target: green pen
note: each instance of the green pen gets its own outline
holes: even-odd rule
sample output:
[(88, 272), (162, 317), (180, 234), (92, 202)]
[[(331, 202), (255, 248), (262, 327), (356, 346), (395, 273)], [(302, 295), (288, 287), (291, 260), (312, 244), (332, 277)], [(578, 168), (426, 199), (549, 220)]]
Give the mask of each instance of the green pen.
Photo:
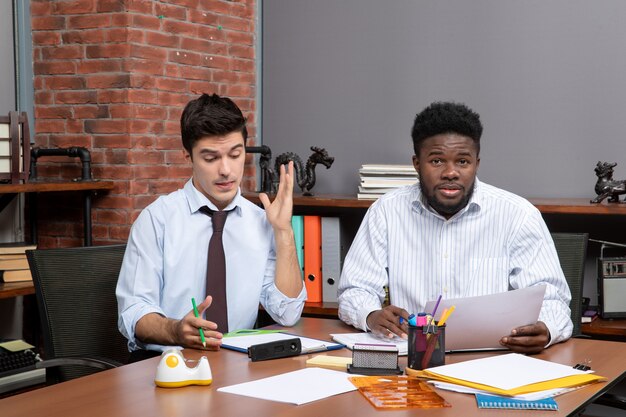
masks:
[[(192, 297), (192, 300), (191, 298), (194, 314), (197, 319), (199, 316), (195, 300), (196, 299)], [(206, 343), (204, 334), (203, 329), (201, 326), (199, 329), (199, 332), (203, 346), (204, 347), (206, 348)]]

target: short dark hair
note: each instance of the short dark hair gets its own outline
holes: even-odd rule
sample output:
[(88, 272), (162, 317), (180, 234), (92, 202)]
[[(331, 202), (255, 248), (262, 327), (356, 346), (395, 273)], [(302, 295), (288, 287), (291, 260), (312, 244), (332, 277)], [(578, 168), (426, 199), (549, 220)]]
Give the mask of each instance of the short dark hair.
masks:
[(221, 97), (216, 94), (211, 95), (203, 94), (198, 98), (190, 101), (185, 107), (180, 119), (182, 143), (185, 149), (191, 154), (193, 147), (197, 141), (205, 137), (214, 136), (221, 136), (238, 131), (242, 133), (245, 145), (247, 135), (246, 120), (238, 106), (230, 99), (226, 97)]
[(480, 151), (480, 140), (483, 128), (478, 114), (465, 105), (460, 103), (448, 102), (434, 102), (416, 115), (411, 133), (415, 155), (418, 156), (423, 142), (426, 139), (436, 135), (448, 133), (454, 133), (471, 138), (475, 142), (478, 155)]

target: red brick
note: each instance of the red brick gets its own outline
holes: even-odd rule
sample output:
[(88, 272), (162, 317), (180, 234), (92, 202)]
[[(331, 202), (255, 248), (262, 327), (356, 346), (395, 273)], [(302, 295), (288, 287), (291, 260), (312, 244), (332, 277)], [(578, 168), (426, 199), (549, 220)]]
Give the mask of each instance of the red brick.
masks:
[(65, 28), (65, 18), (60, 16), (45, 16), (41, 17), (33, 17), (31, 20), (31, 28), (33, 31), (48, 30), (60, 30)]
[(138, 59), (139, 58), (134, 58), (131, 60), (126, 61), (123, 67), (124, 70), (133, 73), (142, 73), (156, 75), (162, 75), (164, 72), (164, 63)]
[(80, 106), (76, 105), (72, 107), (74, 114), (75, 119), (86, 119), (103, 118), (107, 118), (111, 117), (109, 110), (109, 106), (105, 105), (92, 105)]
[(52, 45), (59, 45), (61, 42), (61, 37), (59, 33), (51, 32), (48, 31), (44, 32), (32, 32), (33, 46)]
[(132, 119), (128, 121), (128, 126), (129, 132), (136, 133), (151, 133), (158, 134), (162, 132), (163, 128), (163, 122), (160, 121), (158, 122), (149, 121), (145, 120)]
[(91, 143), (90, 136), (85, 134), (71, 135), (64, 134), (66, 135), (50, 135), (50, 144), (51, 146), (63, 148), (75, 146), (91, 148)]
[(165, 122), (164, 123), (164, 133), (167, 135), (179, 135), (180, 133), (180, 119), (173, 121), (169, 120)]
[(119, 28), (113, 28), (109, 29), (104, 32), (105, 41), (110, 43), (117, 42), (124, 42), (128, 41), (129, 37), (129, 32), (128, 28), (123, 27)]
[(144, 13), (148, 14), (153, 12), (153, 6), (154, 0), (127, 0), (126, 2), (127, 12), (135, 12)]
[(64, 32), (62, 35), (63, 42), (66, 44), (95, 44), (104, 42), (105, 36), (105, 30), (101, 29), (94, 29), (92, 30), (77, 30)]
[(187, 81), (179, 79), (171, 78), (160, 78), (156, 80), (156, 86), (159, 90), (163, 90), (181, 92), (188, 91), (188, 85)]
[(140, 58), (152, 60), (165, 60), (167, 57), (167, 52), (161, 48), (149, 46), (141, 45), (132, 45), (130, 51), (130, 56)]
[(180, 37), (175, 35), (170, 34), (166, 34), (158, 32), (152, 32), (144, 31), (145, 41), (146, 44), (158, 47), (174, 48), (178, 48), (180, 45)]
[(124, 44), (106, 44), (104, 45), (93, 45), (87, 46), (86, 51), (86, 58), (112, 58), (129, 57), (130, 45)]
[(48, 1), (30, 1), (30, 11), (32, 16), (46, 16), (51, 14), (52, 8), (52, 2)]
[(97, 101), (97, 93), (94, 91), (62, 91), (54, 94), (55, 100), (57, 104), (80, 104), (91, 103), (95, 104)]
[(81, 14), (90, 13), (95, 11), (94, 0), (73, 0), (69, 1), (57, 1), (53, 2), (53, 6), (52, 11), (53, 14)]
[(219, 85), (210, 82), (194, 81), (189, 81), (189, 91), (195, 94), (200, 95), (204, 93), (208, 94), (219, 89)]
[(158, 194), (163, 195), (168, 194), (182, 188), (184, 185), (184, 181), (178, 180), (167, 180), (165, 181), (151, 182), (150, 185), (150, 191), (149, 189), (150, 194)]
[(148, 194), (149, 189), (150, 180), (136, 180), (131, 182), (128, 192), (132, 195)]
[(116, 13), (111, 15), (111, 22), (112, 26), (128, 27), (132, 21), (132, 17), (127, 13)]
[(133, 207), (137, 209), (143, 209), (153, 202), (159, 197), (157, 196), (152, 195), (150, 196), (136, 196), (133, 202)]
[(254, 48), (250, 46), (236, 45), (232, 45), (228, 47), (228, 55), (242, 58), (253, 59), (255, 56), (255, 52)]
[(68, 17), (67, 23), (67, 27), (73, 29), (83, 29), (111, 27), (111, 14), (93, 14), (91, 15), (84, 15), (72, 16)]
[(197, 37), (202, 39), (206, 39), (212, 41), (226, 41), (226, 36), (225, 31), (221, 30), (216, 27), (210, 26), (200, 26), (198, 29), (198, 33)]
[(163, 105), (168, 106), (183, 106), (187, 104), (190, 99), (188, 95), (161, 91), (158, 94), (158, 102)]
[(230, 69), (231, 65), (231, 59), (226, 57), (218, 56), (214, 56), (206, 57), (202, 62), (205, 67), (214, 68), (226, 69)]
[(84, 52), (82, 46), (71, 45), (73, 46), (54, 46), (41, 48), (42, 59), (46, 60), (61, 59), (80, 59), (84, 57)]
[(134, 149), (151, 148), (155, 148), (155, 137), (151, 135), (149, 136), (138, 135), (132, 134), (131, 139), (132, 143), (131, 147)]
[(115, 239), (118, 241), (125, 241), (127, 240), (130, 233), (130, 226), (113, 226), (109, 227), (109, 235), (111, 239)]
[(150, 104), (159, 103), (159, 99), (157, 93), (153, 91), (137, 90), (132, 89), (128, 91), (127, 101), (130, 103), (145, 103)]
[(218, 16), (211, 12), (203, 11), (195, 9), (191, 9), (189, 12), (189, 21), (195, 23), (199, 23), (205, 25), (218, 26)]
[(255, 12), (255, 5), (251, 4), (236, 3), (232, 3), (232, 6), (230, 11), (232, 16), (240, 17), (245, 19), (254, 20)]
[(225, 55), (228, 49), (226, 44), (221, 42), (211, 41), (203, 40), (205, 39), (186, 38), (182, 37), (181, 40), (181, 49), (189, 51), (197, 52), (202, 54)]
[(178, 5), (187, 7), (189, 9), (196, 9), (198, 8), (199, 0), (176, 0), (176, 2)]
[(153, 119), (162, 121), (166, 115), (166, 109), (160, 106), (134, 105), (134, 117), (138, 119)]
[(130, 87), (130, 74), (116, 74), (114, 75), (92, 75), (86, 77), (87, 84), (87, 88), (94, 89), (109, 89), (126, 88)]
[(192, 24), (184, 22), (176, 21), (170, 21), (164, 20), (162, 24), (163, 31), (174, 34), (182, 35), (186, 36), (195, 37), (198, 35), (197, 25)]
[(128, 220), (128, 217), (126, 212), (119, 210), (110, 210), (100, 209), (96, 211), (96, 215), (94, 220), (95, 222), (111, 224), (126, 224)]
[(97, 91), (97, 102), (102, 103), (124, 103), (128, 102), (129, 94), (134, 90), (123, 89), (121, 90), (101, 90)]
[(43, 119), (35, 121), (35, 130), (38, 132), (43, 132), (54, 133), (65, 132), (65, 122), (62, 120)]
[(97, 0), (97, 12), (121, 12), (125, 11), (125, 6), (126, 0)]
[(168, 167), (167, 172), (167, 178), (176, 178), (187, 179), (191, 177), (192, 173), (191, 166), (189, 165), (173, 165)]
[(181, 149), (177, 150), (167, 151), (165, 155), (165, 163), (169, 165), (172, 164), (177, 164), (184, 165), (189, 163), (186, 159), (182, 150), (182, 143), (181, 145)]
[(128, 154), (128, 162), (132, 164), (137, 164), (144, 165), (148, 164), (153, 165), (158, 165), (163, 164), (164, 160), (163, 153), (157, 151), (135, 150), (131, 150)]
[[(212, 79), (211, 73), (213, 71), (207, 68), (200, 67), (182, 66), (180, 69), (180, 77), (185, 79), (189, 79), (202, 80), (208, 81)], [(169, 72), (168, 75), (173, 76)]]
[(235, 85), (226, 85), (226, 95), (232, 97), (254, 97), (255, 92), (253, 87), (246, 85), (242, 85), (239, 84)]
[(238, 31), (247, 32), (251, 32), (251, 21), (247, 19), (243, 19), (235, 17), (227, 16), (223, 15), (219, 17), (219, 21), (221, 25), (224, 29), (228, 29)]
[(72, 117), (72, 109), (66, 106), (52, 106), (48, 107), (40, 106), (35, 107), (35, 116), (37, 119), (41, 119), (60, 118), (64, 119)]
[(253, 33), (245, 32), (229, 31), (225, 31), (225, 35), (226, 41), (230, 44), (240, 44), (253, 46), (255, 42), (255, 37)]
[(185, 51), (170, 51), (168, 54), (168, 62), (174, 62), (187, 65), (192, 65), (197, 66), (204, 62), (201, 54)]
[(74, 119), (68, 119), (66, 123), (66, 132), (69, 133), (73, 133), (80, 134), (85, 132), (84, 127), (83, 121), (82, 120)]
[(107, 151), (105, 156), (104, 161), (108, 166), (117, 165), (123, 165), (128, 163), (128, 151), (125, 149), (119, 150), (121, 149), (114, 149)]
[(154, 30), (159, 30), (161, 27), (161, 21), (158, 17), (154, 16), (136, 15), (132, 15), (131, 24), (132, 27), (136, 28)]
[(135, 28), (127, 28), (127, 42), (141, 44), (149, 44), (155, 46), (157, 45), (155, 45), (150, 43), (146, 41), (146, 34), (151, 32), (146, 31), (137, 29)]
[(86, 120), (84, 123), (85, 131), (88, 133), (98, 133), (102, 134), (109, 133), (124, 133), (128, 131), (128, 121), (124, 120), (116, 119), (115, 120), (109, 119), (97, 119), (95, 120)]
[(54, 102), (54, 96), (52, 92), (46, 91), (36, 91), (34, 95), (35, 103), (40, 105), (53, 104)]
[(235, 71), (240, 71), (252, 73), (255, 69), (255, 64), (254, 60), (235, 59), (231, 59), (230, 63), (231, 65), (231, 69)]
[(68, 76), (62, 76), (46, 77), (45, 82), (45, 87), (51, 90), (84, 89), (85, 87), (85, 79), (82, 77), (78, 77), (74, 75), (70, 75)]
[(158, 78), (151, 75), (145, 74), (131, 74), (130, 79), (130, 84), (131, 88), (152, 89), (156, 88)]
[(134, 106), (126, 103), (121, 103), (119, 104), (113, 104), (109, 105), (109, 109), (111, 118), (118, 119), (123, 119), (130, 118), (134, 117)]
[[(98, 203), (99, 207), (106, 208), (129, 209), (134, 208), (134, 198), (127, 196), (120, 196), (106, 195), (98, 198), (99, 202)], [(127, 175), (122, 176), (121, 173), (127, 170), (120, 170), (115, 171), (120, 176), (114, 177), (107, 177), (97, 176), (97, 178), (108, 178), (112, 179), (119, 178), (129, 178), (128, 174), (131, 173), (129, 169)]]
[(203, 10), (208, 10), (213, 12), (213, 13), (226, 15), (230, 13), (230, 4), (226, 2), (219, 0), (200, 0), (200, 8)]
[[(131, 140), (129, 135), (121, 132), (125, 134), (116, 134), (94, 135), (93, 140), (93, 146), (96, 148), (123, 148), (127, 149), (131, 147)], [(125, 163), (125, 161), (119, 163)]]
[(170, 5), (162, 3), (155, 3), (155, 15), (159, 16), (163, 16), (163, 19), (167, 19), (186, 20), (187, 14), (187, 10), (186, 8), (174, 5)]

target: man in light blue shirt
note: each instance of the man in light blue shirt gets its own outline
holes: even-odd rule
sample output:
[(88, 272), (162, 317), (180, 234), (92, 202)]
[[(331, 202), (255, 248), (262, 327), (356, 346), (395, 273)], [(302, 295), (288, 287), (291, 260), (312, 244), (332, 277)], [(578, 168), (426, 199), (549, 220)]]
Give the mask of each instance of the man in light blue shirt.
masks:
[[(414, 150), (413, 163), (419, 177), (419, 183), (387, 193), (370, 207), (346, 257), (338, 290), (339, 314), (341, 319), (351, 325), (387, 336), (396, 335), (406, 338), (407, 326), (399, 324), (399, 317), (407, 319), (409, 312), (416, 313), (423, 311), (427, 301), (436, 299), (440, 294), (447, 299), (491, 294), (541, 284), (547, 285), (538, 323), (512, 329), (511, 334), (503, 335), (500, 343), (514, 351), (526, 353), (538, 352), (549, 345), (570, 338), (572, 331), (569, 304), (571, 295), (562, 271), (552, 239), (539, 211), (523, 198), (479, 181), (476, 174), (480, 161), (479, 155), (482, 126), (478, 114), (459, 103), (433, 103), (416, 116), (412, 132)], [(384, 286), (388, 286), (391, 305), (383, 308)]]
[[(208, 246), (213, 229), (212, 218), (204, 213), (207, 209), (228, 212), (222, 235), (226, 267), (227, 324), (230, 330), (252, 328), (256, 320), (260, 302), (275, 321), (286, 326), (295, 324), (301, 315), (306, 295), (300, 272), (291, 225), (293, 181), (293, 164), (281, 168), (278, 192), (272, 204), (264, 193), (260, 196), (265, 211), (243, 198), (239, 188), (244, 172), (246, 131), (245, 120), (239, 108), (230, 99), (204, 94), (186, 105), (181, 118), (181, 132), (185, 158), (191, 163), (192, 177), (182, 189), (159, 198), (142, 211), (132, 227), (117, 287), (120, 332), (127, 338), (132, 361), (159, 354), (169, 346), (203, 349), (199, 329), (203, 329), (208, 349), (219, 349), (223, 331), (216, 323), (202, 318), (204, 311), (211, 308), (212, 296), (206, 293)], [(200, 318), (194, 317), (191, 298), (202, 301), (198, 306)]]

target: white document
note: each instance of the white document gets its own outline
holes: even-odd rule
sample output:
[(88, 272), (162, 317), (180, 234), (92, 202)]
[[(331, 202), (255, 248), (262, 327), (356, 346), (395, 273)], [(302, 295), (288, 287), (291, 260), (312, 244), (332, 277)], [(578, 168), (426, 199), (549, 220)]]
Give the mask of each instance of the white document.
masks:
[(253, 334), (241, 336), (231, 336), (223, 338), (222, 343), (222, 347), (243, 352), (247, 352), (248, 348), (253, 345), (288, 339), (298, 338), (301, 340), (302, 354), (338, 349), (343, 347), (339, 344), (327, 341), (284, 333), (277, 332), (269, 333)]
[(330, 336), (337, 342), (346, 345), (349, 349), (353, 349), (354, 344), (392, 345), (395, 345), (398, 350), (398, 354), (401, 356), (408, 354), (408, 345), (407, 341), (399, 337), (395, 336), (392, 338), (379, 337), (371, 333), (367, 332), (368, 333), (353, 333), (331, 334)]
[[(501, 338), (510, 334), (511, 330), (517, 327), (537, 323), (545, 291), (545, 285), (538, 285), (521, 289), (481, 296), (453, 299), (442, 299), (434, 316), (437, 321), (445, 309), (455, 305), (455, 311), (449, 317), (446, 323), (445, 340), (446, 351), (480, 350), (491, 349), (505, 349), (499, 343)], [(428, 314), (434, 310), (435, 301), (429, 301), (426, 305), (425, 310)]]
[[(511, 396), (510, 398), (528, 401), (533, 401), (556, 396), (579, 389), (585, 385), (568, 388), (558, 388)], [(439, 381), (427, 381), (437, 388), (462, 393), (475, 394), (477, 393), (489, 395), (495, 395), (491, 392), (487, 391), (450, 383)]]
[(220, 388), (216, 391), (247, 396), (262, 399), (299, 405), (336, 395), (356, 390), (356, 388), (348, 379), (352, 374), (322, 368), (312, 367), (253, 381)]
[(535, 358), (516, 353), (512, 353), (485, 358), (466, 361), (453, 364), (429, 368), (428, 371), (435, 374), (489, 386), (504, 390), (509, 390), (519, 387), (544, 381), (548, 381), (573, 375), (587, 374), (586, 372), (564, 365)]

